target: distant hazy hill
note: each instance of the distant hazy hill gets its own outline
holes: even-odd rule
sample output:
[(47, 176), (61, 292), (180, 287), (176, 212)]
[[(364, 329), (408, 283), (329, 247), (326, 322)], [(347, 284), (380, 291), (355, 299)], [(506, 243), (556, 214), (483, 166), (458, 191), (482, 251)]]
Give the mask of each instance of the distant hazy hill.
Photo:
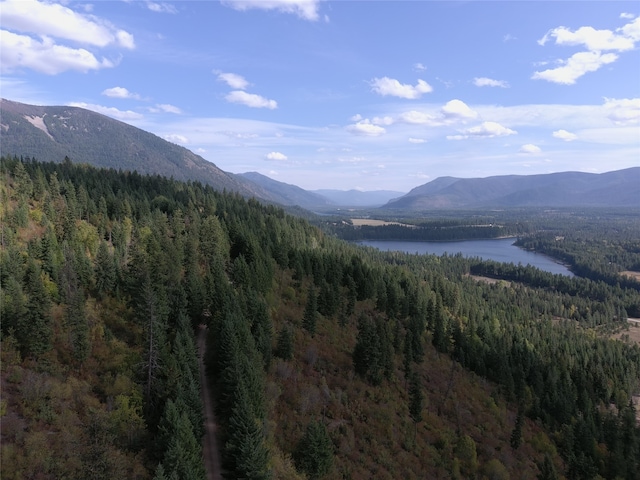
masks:
[(615, 207), (640, 207), (640, 166), (627, 169), (600, 174), (569, 172), (523, 176), (512, 175), (465, 179), (449, 177), (442, 177), (414, 189), (404, 196), (385, 204), (386, 209), (419, 210), (465, 208), (514, 207), (565, 207), (588, 206)]
[(2, 99), (0, 103), (0, 154), (6, 155), (28, 156), (43, 161), (61, 162), (67, 155), (72, 161), (86, 163), (100, 167), (137, 171), (144, 174), (157, 174), (179, 180), (196, 180), (210, 185), (219, 190), (235, 191), (247, 196), (262, 198), (269, 195), (252, 182), (242, 181), (187, 149), (167, 141), (153, 134), (111, 118), (82, 108), (62, 106), (33, 106)]
[(296, 205), (308, 209), (324, 206), (332, 205), (332, 202), (323, 196), (303, 189), (297, 186), (277, 181), (256, 172), (246, 172), (237, 176), (247, 179), (263, 188), (268, 194), (270, 200), (284, 205)]
[(403, 196), (405, 192), (383, 190), (371, 191), (347, 190), (349, 191), (326, 189), (312, 191), (328, 199), (333, 203), (340, 206), (361, 207), (374, 207), (383, 205), (391, 200)]

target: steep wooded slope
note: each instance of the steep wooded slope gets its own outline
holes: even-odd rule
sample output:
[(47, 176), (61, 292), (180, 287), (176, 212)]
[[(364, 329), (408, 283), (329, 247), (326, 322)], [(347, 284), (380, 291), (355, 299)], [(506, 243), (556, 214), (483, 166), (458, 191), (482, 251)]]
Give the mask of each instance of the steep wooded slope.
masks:
[(238, 180), (235, 176), (224, 171), (185, 148), (167, 141), (153, 134), (106, 116), (86, 109), (64, 106), (34, 106), (2, 99), (0, 103), (1, 134), (0, 151), (2, 155), (31, 157), (46, 162), (61, 162), (66, 156), (75, 162), (81, 161), (98, 167), (135, 171), (144, 174), (155, 174), (180, 180), (195, 180), (211, 185), (218, 190), (236, 191), (243, 195), (269, 199), (269, 195), (254, 183)]
[[(78, 165), (2, 160), (3, 249), (0, 258), (2, 334), (2, 478), (149, 478), (155, 476), (202, 479), (202, 415), (193, 327), (205, 323), (211, 328), (207, 362), (217, 400), (225, 469), (231, 478), (296, 478), (301, 476), (333, 478), (535, 478), (539, 470), (559, 470), (571, 478), (635, 478), (640, 460), (640, 436), (629, 400), (639, 384), (640, 349), (598, 337), (596, 328), (615, 327), (626, 305), (637, 301), (639, 293), (579, 279), (558, 279), (535, 271), (536, 284), (479, 284), (469, 277), (471, 260), (381, 253), (344, 244), (277, 208), (216, 191), (208, 186)], [(514, 266), (513, 275), (525, 282), (530, 270)]]

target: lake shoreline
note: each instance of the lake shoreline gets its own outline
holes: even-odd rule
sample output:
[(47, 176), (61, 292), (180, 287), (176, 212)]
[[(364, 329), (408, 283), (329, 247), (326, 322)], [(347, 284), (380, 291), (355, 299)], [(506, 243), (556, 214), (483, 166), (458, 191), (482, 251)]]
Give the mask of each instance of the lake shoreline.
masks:
[(549, 273), (565, 275), (571, 277), (575, 276), (568, 266), (545, 254), (523, 249), (508, 240), (519, 238), (515, 236), (506, 236), (499, 238), (446, 241), (399, 241), (377, 240), (364, 240), (353, 243), (359, 245), (372, 247), (384, 251), (400, 251), (410, 254), (423, 254), (440, 256), (461, 254), (467, 258), (479, 258), (485, 261), (496, 261), (502, 263), (509, 263), (533, 266)]

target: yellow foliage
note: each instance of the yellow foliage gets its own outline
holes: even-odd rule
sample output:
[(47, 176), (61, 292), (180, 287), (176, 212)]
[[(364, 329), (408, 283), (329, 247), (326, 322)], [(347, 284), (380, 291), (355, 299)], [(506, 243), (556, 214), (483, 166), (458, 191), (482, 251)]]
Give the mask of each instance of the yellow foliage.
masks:
[(41, 274), (42, 281), (45, 289), (50, 298), (56, 298), (58, 294), (58, 287), (56, 283), (52, 280), (48, 273), (43, 271)]
[(77, 234), (78, 239), (82, 243), (86, 250), (90, 253), (91, 257), (95, 257), (99, 244), (99, 235), (96, 227), (83, 220), (76, 222)]

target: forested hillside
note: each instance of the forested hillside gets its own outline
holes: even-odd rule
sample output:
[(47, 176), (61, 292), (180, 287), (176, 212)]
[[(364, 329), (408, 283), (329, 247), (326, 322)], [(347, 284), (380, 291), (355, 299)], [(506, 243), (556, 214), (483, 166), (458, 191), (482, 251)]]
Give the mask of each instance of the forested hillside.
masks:
[(552, 275), (510, 265), (510, 282), (481, 282), (469, 275), (483, 269), (497, 278), (505, 267), (456, 257), (416, 256), (357, 248), (275, 208), (202, 185), (72, 163), (43, 163), (2, 157), (2, 248), (0, 260), (2, 339), (1, 478), (16, 478), (205, 478), (201, 442), (204, 429), (194, 331), (201, 325), (208, 326), (208, 380), (215, 394), (224, 472), (227, 478), (439, 478), (536, 479), (640, 478), (640, 432), (632, 399), (640, 385), (640, 347), (609, 339), (609, 332), (624, 328), (628, 310), (640, 304), (637, 289), (577, 278), (564, 283)]

